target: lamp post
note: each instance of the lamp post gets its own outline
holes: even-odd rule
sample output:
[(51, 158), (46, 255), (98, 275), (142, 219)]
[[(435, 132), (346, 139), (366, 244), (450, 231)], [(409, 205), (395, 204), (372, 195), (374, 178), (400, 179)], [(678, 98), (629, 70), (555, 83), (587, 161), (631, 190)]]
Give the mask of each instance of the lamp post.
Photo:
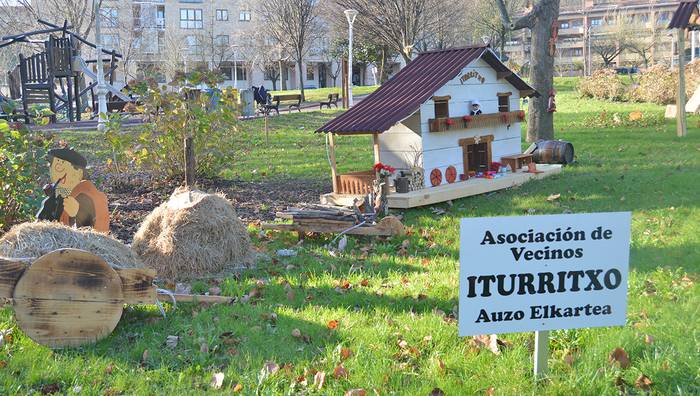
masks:
[(93, 0), (95, 19), (95, 32), (96, 50), (97, 54), (96, 59), (97, 85), (96, 91), (98, 98), (98, 130), (103, 131), (105, 127), (107, 110), (106, 97), (107, 91), (104, 80), (104, 71), (102, 59), (103, 47), (102, 43), (101, 30), (100, 0)]
[(352, 59), (353, 45), (353, 25), (356, 17), (359, 11), (353, 9), (349, 9), (344, 11), (346, 17), (349, 24), (349, 38), (348, 71), (348, 107), (353, 107), (353, 98), (352, 89), (353, 83), (352, 78), (353, 74), (352, 69), (353, 57)]

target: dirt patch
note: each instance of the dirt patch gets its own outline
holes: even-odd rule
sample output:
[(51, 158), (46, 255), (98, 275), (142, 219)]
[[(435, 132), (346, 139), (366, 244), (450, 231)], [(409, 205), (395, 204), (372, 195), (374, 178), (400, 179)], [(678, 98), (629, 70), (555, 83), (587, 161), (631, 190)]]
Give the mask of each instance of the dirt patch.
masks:
[[(332, 189), (330, 182), (325, 181), (296, 179), (251, 181), (212, 179), (202, 179), (197, 182), (199, 188), (205, 191), (223, 193), (232, 203), (243, 223), (250, 223), (275, 219), (275, 212), (300, 202), (317, 203), (320, 195)], [(179, 186), (180, 182), (154, 183), (135, 177), (125, 184), (121, 183), (104, 188), (108, 196), (111, 215), (110, 220), (110, 230), (115, 237), (130, 244), (140, 224), (150, 212), (170, 197), (175, 188)]]

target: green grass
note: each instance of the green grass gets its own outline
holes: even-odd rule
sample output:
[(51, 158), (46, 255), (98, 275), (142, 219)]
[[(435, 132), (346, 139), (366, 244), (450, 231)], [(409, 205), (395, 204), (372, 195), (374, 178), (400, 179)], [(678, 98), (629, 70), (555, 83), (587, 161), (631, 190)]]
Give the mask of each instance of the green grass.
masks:
[[(269, 233), (263, 240), (250, 228), (256, 247), (269, 256), (239, 278), (222, 280), (223, 294), (242, 297), (256, 287), (262, 290), (262, 298), (229, 306), (202, 307), (182, 304), (164, 320), (158, 320), (156, 307), (129, 307), (112, 335), (94, 345), (55, 352), (35, 344), (19, 331), (10, 308), (0, 310), (0, 328), (14, 328), (14, 342), (1, 346), (0, 394), (25, 394), (39, 391), (42, 385), (56, 383), (70, 395), (74, 386), (82, 386), (82, 394), (197, 394), (215, 392), (208, 385), (214, 372), (226, 373), (222, 394), (230, 394), (237, 383), (243, 386), (242, 394), (287, 394), (304, 387), (297, 382), (305, 375), (308, 394), (342, 394), (350, 388), (364, 388), (371, 394), (425, 395), (438, 386), (448, 395), (483, 394), (493, 386), (497, 395), (617, 395), (616, 378), (621, 377), (635, 393), (634, 382), (642, 373), (653, 381), (652, 395), (700, 394), (700, 206), (700, 131), (697, 116), (690, 119), (688, 137), (677, 139), (672, 121), (652, 128), (592, 128), (583, 121), (602, 111), (625, 113), (636, 109), (660, 115), (663, 107), (644, 104), (623, 104), (577, 99), (572, 89), (559, 89), (556, 136), (574, 143), (579, 164), (565, 168), (562, 174), (494, 194), (456, 200), (444, 216), (436, 216), (427, 207), (403, 212), (410, 236), (385, 240), (352, 237), (345, 253), (332, 258), (323, 246), (329, 239), (311, 240), (296, 248), (294, 235)], [(458, 338), (456, 322), (442, 317), (456, 309), (458, 294), (458, 230), (460, 217), (521, 215), (533, 210), (538, 214), (573, 212), (633, 211), (628, 317), (626, 326), (552, 332), (549, 379), (536, 386), (531, 378), (533, 333), (500, 335), (512, 345), (499, 356), (471, 347), (469, 339)], [(238, 159), (226, 176), (260, 180), (276, 177), (297, 179), (329, 178), (323, 136), (311, 131), (338, 112), (327, 111), (271, 117), (270, 143), (266, 145), (261, 121), (246, 122), (247, 156)], [(371, 163), (371, 144), (366, 137), (339, 138), (340, 171), (366, 169)], [(608, 356), (615, 347), (625, 348), (632, 364), (625, 370), (609, 366)], [(353, 355), (342, 362), (349, 377), (335, 379), (332, 372), (341, 362), (339, 348), (349, 348)], [(312, 387), (314, 369), (326, 372), (326, 382), (321, 392)], [(260, 376), (266, 361), (286, 367), (270, 377)], [(274, 252), (282, 247), (298, 249), (298, 257), (276, 258)], [(164, 346), (167, 335), (183, 337), (175, 350)], [(295, 328), (308, 337), (308, 343), (290, 335)], [(396, 251), (407, 240), (407, 255), (401, 257)], [(326, 326), (331, 319), (339, 322), (334, 331)], [(559, 201), (547, 201), (548, 195), (561, 194)], [(76, 134), (67, 134), (71, 141), (85, 139)], [(208, 285), (199, 281), (197, 288), (203, 291)], [(352, 287), (343, 289), (346, 280)]]
[[(305, 100), (311, 102), (318, 102), (323, 100), (327, 100), (329, 93), (340, 93), (340, 87), (330, 87), (328, 88), (305, 89)], [(380, 86), (353, 86), (353, 95), (363, 95), (371, 93)], [(281, 91), (271, 91), (271, 95), (290, 94), (299, 94), (301, 90), (287, 90)]]

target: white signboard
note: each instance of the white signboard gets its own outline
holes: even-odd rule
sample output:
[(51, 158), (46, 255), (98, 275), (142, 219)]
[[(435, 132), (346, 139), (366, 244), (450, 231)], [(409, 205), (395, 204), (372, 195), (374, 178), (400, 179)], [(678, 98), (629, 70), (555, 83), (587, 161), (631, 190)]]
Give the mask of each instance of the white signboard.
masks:
[(461, 219), (459, 315), (459, 336), (471, 335), (619, 325), (625, 324), (631, 216), (629, 212), (478, 218)]

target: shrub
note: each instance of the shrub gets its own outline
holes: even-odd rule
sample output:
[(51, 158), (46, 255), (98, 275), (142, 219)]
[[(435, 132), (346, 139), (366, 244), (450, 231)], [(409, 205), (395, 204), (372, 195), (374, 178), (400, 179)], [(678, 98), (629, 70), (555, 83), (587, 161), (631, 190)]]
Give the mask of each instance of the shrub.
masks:
[(39, 181), (45, 170), (46, 154), (52, 139), (52, 134), (35, 131), (20, 123), (10, 122), (0, 119), (0, 181), (0, 231), (4, 231), (14, 224), (32, 217), (38, 211), (43, 195)]
[[(178, 74), (170, 85), (182, 87), (180, 91), (164, 86), (159, 86), (152, 80), (132, 82), (128, 85), (141, 95), (140, 108), (149, 119), (137, 133), (120, 131), (118, 119), (110, 119), (114, 124), (108, 126), (105, 136), (113, 151), (112, 163), (116, 169), (124, 170), (128, 163), (144, 167), (158, 177), (170, 178), (180, 176), (184, 173), (183, 141), (188, 135), (193, 137), (197, 170), (198, 175), (215, 176), (226, 167), (230, 166), (241, 145), (237, 140), (238, 120), (237, 95), (230, 89), (218, 90), (214, 88), (220, 80), (220, 76), (210, 72), (197, 72), (186, 74)], [(212, 94), (192, 88), (204, 84), (209, 86)]]
[(673, 73), (667, 66), (661, 65), (655, 65), (650, 67), (639, 76), (637, 85), (631, 91), (629, 96), (631, 100), (639, 102), (649, 102), (659, 104), (667, 104), (675, 102), (676, 91), (677, 87), (677, 73)]
[(623, 100), (626, 88), (619, 75), (612, 69), (598, 69), (591, 76), (585, 77), (580, 80), (578, 88), (580, 94), (584, 97), (589, 97), (597, 99), (610, 100)]

